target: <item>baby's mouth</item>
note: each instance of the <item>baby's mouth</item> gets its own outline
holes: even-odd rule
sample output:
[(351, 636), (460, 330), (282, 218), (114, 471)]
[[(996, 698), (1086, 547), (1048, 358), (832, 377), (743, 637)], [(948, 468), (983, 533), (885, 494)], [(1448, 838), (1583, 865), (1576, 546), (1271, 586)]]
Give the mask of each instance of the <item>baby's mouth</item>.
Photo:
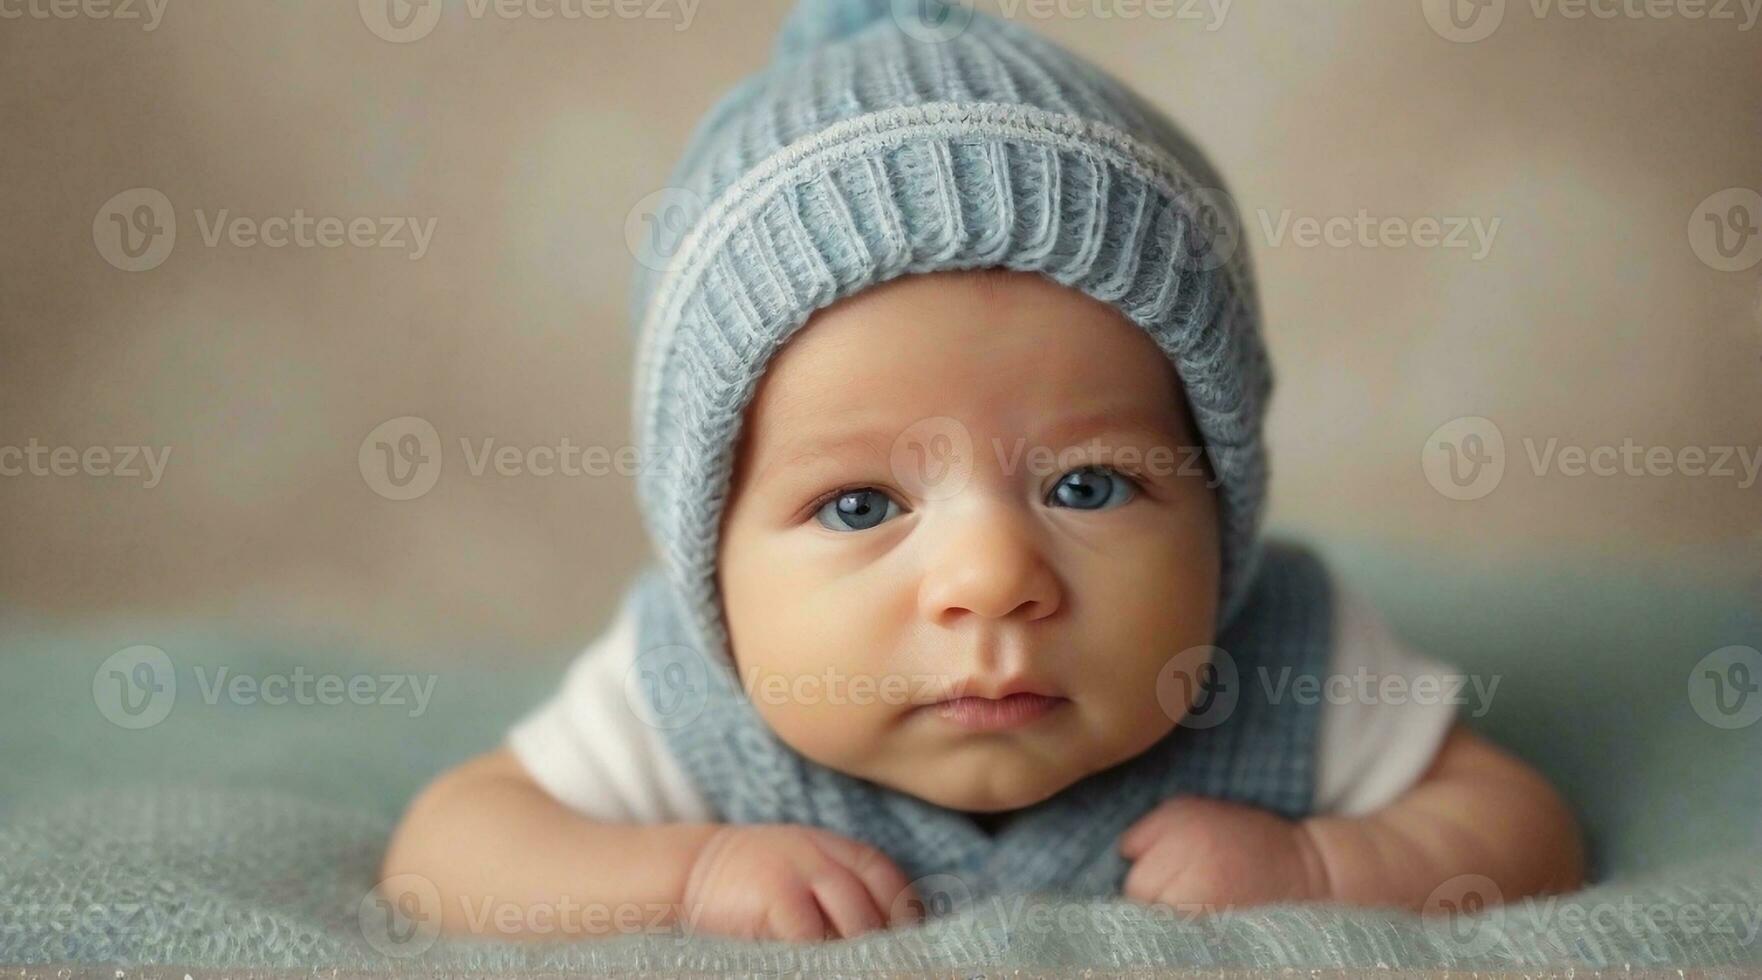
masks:
[(1036, 693), (1018, 692), (995, 698), (975, 696), (962, 696), (934, 703), (921, 708), (964, 729), (983, 732), (1010, 730), (1025, 727), (1041, 720), (1070, 702), (1066, 698)]

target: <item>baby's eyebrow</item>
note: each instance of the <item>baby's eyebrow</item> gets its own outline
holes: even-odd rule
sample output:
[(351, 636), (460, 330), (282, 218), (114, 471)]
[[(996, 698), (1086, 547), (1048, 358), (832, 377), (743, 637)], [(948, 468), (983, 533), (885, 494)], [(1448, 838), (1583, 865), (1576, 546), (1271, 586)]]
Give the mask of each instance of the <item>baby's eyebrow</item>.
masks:
[[(1006, 436), (1005, 452), (1012, 449), (1017, 439), (1026, 439), (1028, 445), (1061, 448), (1102, 436), (1111, 436), (1141, 441), (1144, 447), (1167, 445), (1172, 450), (1190, 449), (1185, 435), (1179, 433), (1179, 421), (1135, 406), (1102, 406), (1060, 416), (1017, 436)], [(830, 426), (790, 437), (766, 450), (752, 481), (758, 483), (773, 470), (816, 457), (866, 454), (885, 463), (895, 441), (910, 426), (890, 426), (872, 423), (839, 428)], [(992, 447), (979, 446), (981, 453)]]
[(1111, 406), (1062, 416), (1037, 428), (1031, 440), (1034, 444), (1053, 446), (1069, 445), (1102, 435), (1137, 437), (1152, 445), (1167, 445), (1173, 449), (1185, 449), (1188, 439), (1178, 418), (1171, 418), (1133, 406)]
[(886, 459), (893, 441), (904, 428), (895, 430), (876, 425), (813, 431), (791, 437), (768, 449), (761, 458), (762, 462), (753, 479), (754, 483), (761, 482), (771, 471), (785, 466), (797, 464), (809, 458), (865, 451), (882, 460)]

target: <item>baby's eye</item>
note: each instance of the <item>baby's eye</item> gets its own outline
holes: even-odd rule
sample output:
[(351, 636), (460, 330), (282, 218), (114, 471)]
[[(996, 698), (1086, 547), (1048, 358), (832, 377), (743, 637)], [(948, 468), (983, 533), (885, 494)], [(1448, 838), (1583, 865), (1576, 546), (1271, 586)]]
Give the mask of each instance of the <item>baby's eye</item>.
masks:
[(1134, 486), (1129, 478), (1109, 468), (1100, 466), (1086, 466), (1066, 473), (1053, 488), (1046, 501), (1049, 506), (1062, 506), (1080, 509), (1098, 510), (1122, 504), (1132, 499), (1135, 494)]
[(877, 526), (899, 509), (897, 504), (883, 492), (870, 488), (861, 488), (841, 492), (821, 506), (815, 515), (821, 525), (835, 531), (861, 531)]

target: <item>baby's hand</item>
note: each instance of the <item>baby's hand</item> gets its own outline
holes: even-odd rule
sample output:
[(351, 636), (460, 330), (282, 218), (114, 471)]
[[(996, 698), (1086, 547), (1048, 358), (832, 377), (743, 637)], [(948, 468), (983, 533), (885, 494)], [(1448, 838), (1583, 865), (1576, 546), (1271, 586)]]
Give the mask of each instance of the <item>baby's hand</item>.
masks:
[(1167, 800), (1132, 826), (1120, 839), (1121, 853), (1133, 864), (1124, 884), (1124, 895), (1134, 900), (1205, 911), (1226, 907), (1327, 898), (1326, 870), (1305, 826), (1251, 806), (1200, 797), (1184, 797)]
[(898, 922), (915, 921), (918, 906), (901, 869), (877, 849), (824, 830), (798, 825), (728, 825), (715, 832), (703, 845), (691, 868), (685, 889), (683, 916), (694, 929), (743, 938), (807, 941), (854, 936)]

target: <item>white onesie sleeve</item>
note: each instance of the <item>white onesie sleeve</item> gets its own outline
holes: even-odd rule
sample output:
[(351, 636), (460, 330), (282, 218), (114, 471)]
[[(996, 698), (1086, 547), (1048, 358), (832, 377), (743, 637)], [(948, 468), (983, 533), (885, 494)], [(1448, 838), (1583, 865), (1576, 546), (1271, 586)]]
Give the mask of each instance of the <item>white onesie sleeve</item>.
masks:
[(636, 659), (637, 638), (634, 614), (627, 604), (621, 605), (615, 621), (569, 667), (560, 690), (508, 731), (508, 746), (535, 781), (566, 806), (594, 820), (609, 823), (706, 822), (714, 817), (668, 749), (662, 731), (646, 722), (626, 697), (626, 675)]
[[(614, 623), (569, 666), (561, 690), (510, 729), (507, 744), (534, 780), (566, 806), (600, 822), (639, 823), (709, 821), (714, 815), (666, 746), (663, 731), (646, 723), (626, 698), (626, 675), (636, 658), (636, 627), (630, 609), (622, 607)], [(1324, 699), (1320, 710), (1314, 812), (1360, 815), (1380, 809), (1404, 793), (1425, 773), (1455, 718), (1455, 706), (1444, 699), (1355, 697)], [(1423, 675), (1460, 676), (1441, 664), (1411, 651), (1393, 636), (1379, 615), (1362, 597), (1342, 587), (1339, 592), (1331, 673), (1353, 679), (1362, 672), (1370, 677), (1373, 693), (1381, 677), (1398, 674), (1411, 681)]]
[[(1337, 694), (1324, 700), (1319, 726), (1314, 812), (1361, 816), (1386, 806), (1414, 786), (1429, 768), (1456, 718), (1456, 704), (1450, 679), (1463, 676), (1437, 661), (1413, 651), (1400, 641), (1362, 595), (1338, 585), (1335, 615), (1335, 640), (1331, 673)], [(1399, 675), (1405, 682), (1384, 684), (1383, 678)], [(1437, 681), (1416, 687), (1413, 681), (1423, 677)]]

